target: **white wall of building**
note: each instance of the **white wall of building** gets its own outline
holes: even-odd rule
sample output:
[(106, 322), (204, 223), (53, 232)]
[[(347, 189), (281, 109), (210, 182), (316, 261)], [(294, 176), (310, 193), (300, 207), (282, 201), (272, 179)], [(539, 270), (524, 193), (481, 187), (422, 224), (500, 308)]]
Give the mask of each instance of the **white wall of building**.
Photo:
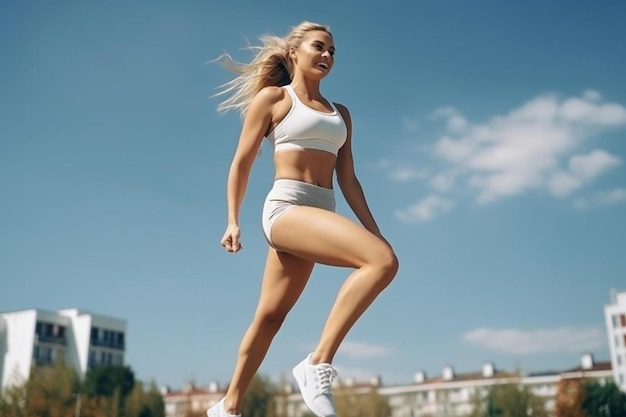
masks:
[(90, 314), (82, 314), (76, 309), (60, 310), (58, 314), (68, 317), (72, 324), (73, 334), (73, 342), (76, 347), (76, 355), (71, 358), (72, 366), (82, 374), (86, 373), (88, 366), (88, 357), (90, 345), (90, 335), (92, 318)]
[[(63, 359), (65, 363), (74, 368), (81, 376), (85, 375), (91, 365), (124, 365), (126, 322), (120, 319), (91, 313), (75, 309), (52, 311), (37, 309), (27, 310), (0, 314), (0, 388), (28, 379), (32, 367), (41, 363), (52, 362), (58, 359)], [(91, 334), (104, 335), (104, 339), (93, 338)], [(52, 334), (42, 333), (42, 329), (52, 330)], [(92, 361), (88, 361), (91, 355)]]
[(614, 379), (616, 383), (622, 391), (626, 392), (626, 291), (621, 292), (615, 291), (612, 294), (612, 303), (605, 307), (605, 317), (609, 348)]
[(35, 338), (35, 327), (37, 315), (36, 310), (25, 311), (3, 314), (4, 328), (5, 351), (3, 356), (0, 360), (3, 362), (2, 387), (14, 382), (19, 382), (28, 378), (32, 364), (33, 350)]

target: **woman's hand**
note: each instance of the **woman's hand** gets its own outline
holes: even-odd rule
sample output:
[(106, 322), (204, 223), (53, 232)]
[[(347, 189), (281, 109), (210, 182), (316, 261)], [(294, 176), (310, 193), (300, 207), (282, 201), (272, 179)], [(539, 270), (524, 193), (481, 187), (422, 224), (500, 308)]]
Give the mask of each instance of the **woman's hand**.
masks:
[(240, 241), (241, 232), (239, 226), (236, 224), (229, 224), (223, 237), (221, 241), (221, 245), (229, 252), (235, 253), (244, 248)]

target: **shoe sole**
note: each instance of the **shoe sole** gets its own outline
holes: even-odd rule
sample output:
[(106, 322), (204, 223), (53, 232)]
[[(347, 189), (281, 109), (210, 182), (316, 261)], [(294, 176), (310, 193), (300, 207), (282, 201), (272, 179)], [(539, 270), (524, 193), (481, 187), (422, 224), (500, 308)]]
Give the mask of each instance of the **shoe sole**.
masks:
[(305, 373), (301, 366), (298, 365), (292, 369), (292, 373), (297, 383), (303, 399), (306, 405), (316, 416), (321, 417), (327, 417), (316, 409), (306, 397), (305, 398), (303, 387), (306, 381)]

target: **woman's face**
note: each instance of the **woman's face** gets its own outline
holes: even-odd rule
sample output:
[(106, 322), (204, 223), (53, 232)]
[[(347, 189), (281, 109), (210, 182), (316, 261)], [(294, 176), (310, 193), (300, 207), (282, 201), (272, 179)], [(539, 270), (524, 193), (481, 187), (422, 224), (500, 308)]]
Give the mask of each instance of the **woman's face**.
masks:
[(299, 46), (292, 50), (292, 58), (297, 68), (304, 72), (304, 74), (310, 77), (320, 79), (328, 75), (334, 63), (334, 56), (335, 50), (333, 38), (328, 32), (315, 30), (317, 31), (308, 31)]

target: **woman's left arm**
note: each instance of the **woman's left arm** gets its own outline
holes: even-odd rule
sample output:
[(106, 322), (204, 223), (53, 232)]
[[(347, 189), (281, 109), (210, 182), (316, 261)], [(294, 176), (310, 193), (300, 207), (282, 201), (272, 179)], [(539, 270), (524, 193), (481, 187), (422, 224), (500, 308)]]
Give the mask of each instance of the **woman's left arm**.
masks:
[(338, 153), (336, 165), (337, 182), (349, 206), (355, 214), (358, 219), (367, 230), (384, 240), (373, 216), (368, 206), (363, 190), (355, 172), (352, 151), (352, 124), (349, 111), (344, 105), (336, 104), (337, 108), (346, 123), (347, 133), (346, 141)]

